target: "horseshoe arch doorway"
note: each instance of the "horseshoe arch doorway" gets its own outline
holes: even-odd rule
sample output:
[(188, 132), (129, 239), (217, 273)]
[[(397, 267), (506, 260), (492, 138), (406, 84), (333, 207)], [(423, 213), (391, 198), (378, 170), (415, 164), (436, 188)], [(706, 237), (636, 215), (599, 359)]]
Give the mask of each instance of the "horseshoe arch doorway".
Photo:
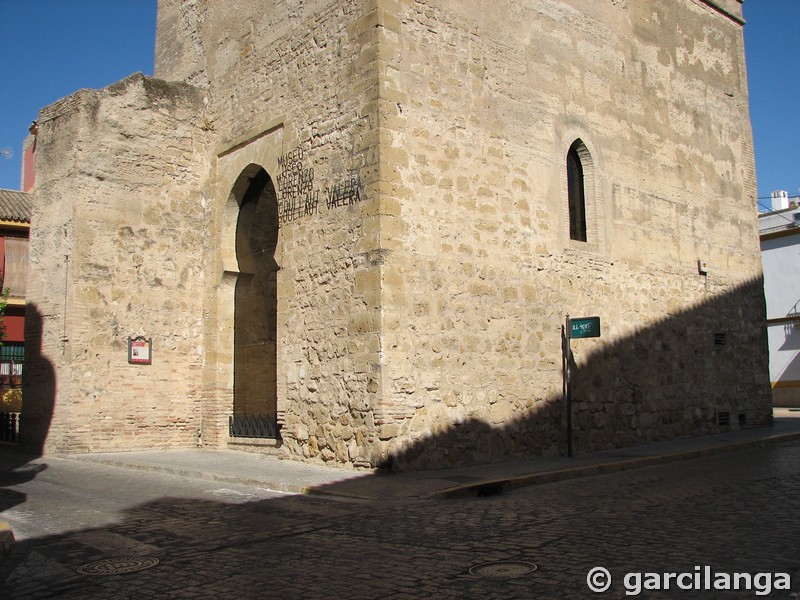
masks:
[(233, 359), (233, 409), (229, 424), (231, 437), (280, 439), (277, 421), (277, 275), (279, 268), (275, 258), (279, 229), (277, 196), (273, 182), (267, 171), (257, 165), (251, 165), (242, 172), (233, 188), (233, 193), (238, 205), (238, 216), (236, 220), (235, 249), (238, 268), (234, 294)]

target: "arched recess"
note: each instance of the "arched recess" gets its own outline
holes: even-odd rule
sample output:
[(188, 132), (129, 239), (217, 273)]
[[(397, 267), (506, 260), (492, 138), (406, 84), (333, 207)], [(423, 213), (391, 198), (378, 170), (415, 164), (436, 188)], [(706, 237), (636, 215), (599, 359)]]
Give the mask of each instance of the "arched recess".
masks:
[(605, 210), (602, 199), (601, 170), (597, 150), (586, 137), (585, 132), (570, 128), (562, 138), (560, 154), (562, 158), (562, 194), (559, 199), (563, 212), (563, 229), (566, 240), (571, 248), (593, 251), (606, 251), (605, 231)]
[(241, 173), (232, 189), (228, 207), (228, 221), (233, 222), (232, 210), (236, 211), (235, 220), (234, 249), (235, 261), (227, 266), (228, 274), (235, 267), (235, 288), (233, 302), (233, 405), (230, 429), (231, 437), (246, 437), (277, 438), (279, 434), (277, 426), (277, 276), (279, 269), (275, 256), (279, 229), (277, 196), (271, 177), (261, 166), (251, 164)]
[(578, 139), (571, 146), (567, 154), (566, 162), (567, 174), (567, 196), (569, 216), (569, 227), (570, 239), (578, 241), (587, 242), (586, 208), (584, 160), (591, 164), (591, 156), (582, 140)]

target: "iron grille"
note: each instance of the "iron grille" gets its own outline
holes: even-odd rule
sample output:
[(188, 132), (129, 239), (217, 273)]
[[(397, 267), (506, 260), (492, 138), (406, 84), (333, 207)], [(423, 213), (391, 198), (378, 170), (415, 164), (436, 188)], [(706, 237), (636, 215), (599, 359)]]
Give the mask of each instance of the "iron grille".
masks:
[(231, 415), (229, 418), (229, 433), (231, 437), (257, 438), (280, 439), (280, 427), (277, 422), (277, 415)]
[(730, 426), (730, 412), (718, 412), (717, 416), (718, 426)]

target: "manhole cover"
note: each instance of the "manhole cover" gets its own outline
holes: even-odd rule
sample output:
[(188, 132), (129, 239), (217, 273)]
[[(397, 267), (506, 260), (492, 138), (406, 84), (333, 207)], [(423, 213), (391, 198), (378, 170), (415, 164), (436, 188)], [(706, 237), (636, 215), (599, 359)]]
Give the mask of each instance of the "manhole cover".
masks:
[(472, 567), (468, 570), (471, 574), (484, 577), (503, 578), (510, 578), (522, 576), (533, 572), (538, 569), (537, 565), (529, 562), (519, 561), (502, 561), (500, 562), (492, 562), (480, 564)]
[(79, 573), (90, 575), (110, 575), (130, 573), (147, 569), (153, 567), (159, 563), (158, 558), (146, 557), (127, 557), (123, 558), (110, 558), (97, 561), (83, 565), (77, 569)]

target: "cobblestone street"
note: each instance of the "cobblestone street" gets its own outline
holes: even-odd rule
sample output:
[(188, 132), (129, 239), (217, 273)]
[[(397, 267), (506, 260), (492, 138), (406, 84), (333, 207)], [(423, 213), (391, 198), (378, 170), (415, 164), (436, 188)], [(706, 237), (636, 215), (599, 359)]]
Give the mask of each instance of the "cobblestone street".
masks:
[[(488, 497), (386, 502), (349, 501), (327, 497), (272, 495), (253, 489), (212, 490), (214, 485), (164, 476), (155, 498), (123, 508), (121, 517), (105, 519), (108, 524), (22, 538), (0, 568), (0, 598), (12, 598), (540, 598), (626, 597), (626, 572), (689, 572), (708, 566), (712, 572), (789, 573), (793, 590), (771, 590), (770, 598), (795, 598), (800, 587), (800, 442), (730, 452), (648, 468), (524, 488), (507, 494)], [(35, 521), (41, 516), (36, 494), (75, 494), (70, 461), (61, 461), (23, 481), (6, 480), (0, 490), (6, 511), (0, 518)], [(152, 486), (151, 475), (95, 465), (81, 465), (81, 477), (106, 482), (120, 494), (118, 478), (127, 479), (131, 498), (142, 486)], [(669, 590), (641, 590), (640, 598), (755, 598), (757, 589), (733, 591), (676, 589), (675, 581)], [(138, 571), (121, 574), (84, 574), (95, 561), (125, 557)], [(596, 566), (607, 568), (613, 579), (609, 591), (599, 596), (587, 588), (587, 572)], [(83, 501), (85, 511), (107, 512), (99, 486)], [(49, 492), (37, 487), (37, 479), (49, 478)], [(119, 563), (105, 563), (98, 568), (122, 569)]]

